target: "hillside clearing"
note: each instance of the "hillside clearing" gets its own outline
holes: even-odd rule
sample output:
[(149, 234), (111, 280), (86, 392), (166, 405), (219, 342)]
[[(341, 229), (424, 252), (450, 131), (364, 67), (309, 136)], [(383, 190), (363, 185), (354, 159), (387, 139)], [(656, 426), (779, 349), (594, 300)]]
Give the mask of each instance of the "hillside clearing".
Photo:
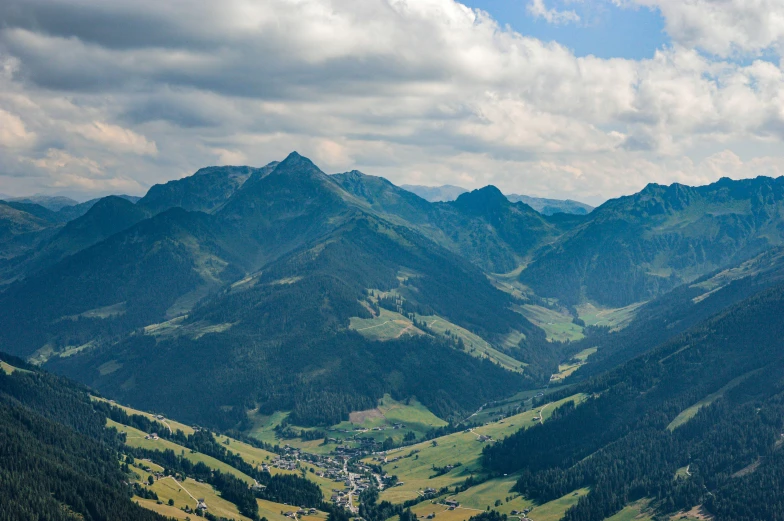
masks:
[(533, 323), (545, 331), (547, 340), (560, 342), (581, 340), (584, 336), (582, 327), (573, 322), (573, 317), (567, 313), (535, 305), (526, 304), (522, 306), (515, 306), (515, 309), (522, 314)]
[[(584, 400), (584, 395), (575, 395), (537, 409), (528, 411), (472, 429), (454, 433), (434, 440), (420, 443), (415, 445), (389, 451), (385, 455), (388, 462), (382, 464), (383, 469), (390, 475), (396, 475), (402, 484), (382, 491), (380, 495), (380, 499), (398, 503), (417, 497), (421, 491), (427, 488), (439, 489), (446, 486), (453, 486), (464, 481), (473, 474), (479, 474), (483, 471), (480, 462), (483, 447), (492, 440), (497, 440), (510, 435), (521, 428), (527, 428), (540, 423), (540, 417), (546, 421), (557, 407), (569, 401), (580, 402)], [(461, 463), (442, 475), (436, 476), (433, 467), (445, 467)], [(364, 461), (372, 461), (371, 457)]]

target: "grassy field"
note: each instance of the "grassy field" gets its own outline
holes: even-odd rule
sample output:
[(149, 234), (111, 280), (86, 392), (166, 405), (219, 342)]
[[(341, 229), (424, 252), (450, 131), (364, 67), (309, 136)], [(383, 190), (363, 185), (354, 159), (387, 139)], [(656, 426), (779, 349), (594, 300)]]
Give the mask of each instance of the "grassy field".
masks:
[(646, 499), (642, 499), (629, 504), (619, 512), (604, 521), (652, 521), (653, 519), (648, 513), (649, 500)]
[[(529, 515), (534, 521), (560, 521), (567, 509), (576, 504), (580, 497), (588, 493), (588, 489), (581, 489), (556, 500), (541, 505), (537, 505), (516, 494), (510, 493), (509, 490), (516, 480), (511, 477), (486, 482), (450, 498), (460, 501), (460, 506), (453, 510), (449, 510), (446, 506), (436, 503), (424, 502), (412, 507), (411, 511), (419, 516), (435, 515), (435, 519), (441, 521), (464, 521), (486, 510), (488, 506), (492, 509), (508, 516), (512, 510), (532, 509)], [(496, 507), (495, 502), (498, 498), (503, 502)]]
[[(488, 358), (507, 369), (518, 372), (522, 371), (524, 364), (496, 349), (482, 338), (459, 326), (439, 316), (434, 315), (430, 316), (416, 315), (415, 320), (426, 322), (430, 330), (436, 335), (447, 336), (445, 332), (450, 331), (450, 337), (462, 339), (469, 354), (479, 358)], [(350, 318), (350, 328), (358, 332), (369, 339), (382, 341), (394, 339), (406, 334), (425, 334), (422, 330), (414, 327), (412, 320), (402, 314), (381, 308), (378, 317), (367, 319), (355, 317)], [(378, 302), (379, 298), (401, 298), (399, 293), (394, 290), (386, 292), (375, 289), (371, 289), (372, 296), (367, 297), (371, 304)], [(513, 333), (509, 335), (508, 342), (516, 344), (522, 337), (521, 333)]]
[(522, 306), (517, 306), (514, 308), (536, 325), (543, 329), (547, 335), (547, 339), (551, 341), (575, 341), (584, 338), (582, 327), (573, 323), (573, 317), (567, 313), (562, 312), (535, 305), (526, 304)]
[(573, 373), (580, 367), (586, 364), (589, 357), (597, 351), (597, 348), (593, 347), (594, 348), (588, 348), (575, 355), (569, 362), (559, 365), (559, 372), (552, 375), (551, 378), (551, 382), (557, 382), (565, 379)]
[(29, 371), (24, 369), (20, 369), (7, 363), (3, 361), (0, 361), (0, 370), (2, 370), (5, 374), (9, 375), (11, 374), (15, 371), (26, 372), (31, 372)]
[(102, 401), (110, 403), (115, 406), (124, 410), (128, 415), (140, 415), (169, 427), (174, 432), (181, 430), (186, 436), (194, 433), (194, 429), (192, 427), (168, 418), (164, 418), (163, 420), (159, 420), (152, 414), (129, 407), (121, 405), (113, 401), (98, 397), (91, 396), (92, 399), (98, 401)]
[[(234, 468), (209, 456), (199, 453), (193, 453), (188, 449), (167, 440), (148, 440), (142, 431), (108, 420), (107, 427), (113, 427), (126, 434), (128, 446), (159, 450), (170, 449), (194, 462), (204, 462), (208, 467), (224, 472), (233, 474), (252, 485), (253, 479)], [(215, 434), (217, 442), (224, 444), (229, 451), (240, 456), (243, 460), (252, 465), (257, 466), (268, 464), (277, 457), (274, 453), (253, 446), (225, 435)], [(176, 508), (172, 509), (167, 505), (159, 505), (154, 501), (136, 498), (137, 502), (150, 509), (166, 515), (183, 519), (179, 514), (185, 514), (178, 508), (187, 505), (194, 509), (196, 503), (188, 503), (189, 496), (180, 490), (177, 497), (170, 489), (173, 484), (161, 480), (153, 486), (163, 488), (166, 494), (164, 504), (171, 497), (175, 499)], [(271, 521), (275, 519), (282, 521), (289, 519), (279, 514), (280, 510), (287, 511), (292, 509), (288, 506), (260, 500), (260, 515), (265, 516)], [(332, 488), (342, 488), (342, 482), (338, 483), (328, 479), (317, 476), (313, 473), (307, 472), (306, 477), (318, 485), (327, 499), (331, 495)], [(165, 419), (174, 430), (180, 429), (189, 434), (193, 433), (193, 428), (169, 419)], [(137, 465), (147, 466), (154, 471), (164, 471), (161, 466), (146, 460), (137, 460)], [(138, 414), (154, 419), (152, 414), (116, 404), (130, 414)], [(139, 475), (141, 483), (146, 483), (149, 473), (135, 466), (131, 469)], [(305, 516), (300, 519), (306, 521), (323, 521), (327, 514), (320, 513), (315, 516)], [(299, 474), (299, 472), (279, 469), (270, 466), (270, 474)], [(306, 469), (323, 470), (316, 466), (302, 462)], [(286, 415), (279, 415), (277, 420), (281, 420)], [(93, 397), (96, 401), (105, 399)], [(199, 489), (198, 482), (194, 488)], [(412, 411), (417, 407), (409, 407)]]
[(534, 521), (559, 521), (567, 510), (578, 502), (580, 498), (588, 494), (589, 489), (583, 488), (562, 497), (539, 506), (537, 506), (527, 515)]
[[(381, 498), (397, 503), (417, 497), (420, 491), (427, 488), (440, 488), (461, 483), (471, 475), (481, 473), (480, 459), (482, 449), (488, 441), (480, 441), (480, 436), (490, 436), (494, 441), (507, 436), (522, 428), (526, 428), (539, 423), (533, 419), (540, 416), (541, 408), (509, 417), (504, 420), (479, 427), (470, 431), (461, 431), (438, 439), (435, 446), (432, 442), (425, 442), (412, 446), (390, 451), (387, 455), (387, 463), (383, 465), (384, 470), (391, 475), (396, 475), (404, 484), (382, 491)], [(557, 406), (572, 400), (583, 401), (583, 395), (577, 395), (543, 407), (542, 417), (546, 420)], [(434, 477), (433, 466), (440, 467), (458, 464), (462, 465), (441, 476)], [(390, 460), (399, 457), (397, 461)]]
[(132, 500), (144, 508), (155, 512), (169, 518), (185, 520), (194, 517), (193, 514), (187, 514), (182, 510), (174, 506), (170, 506), (166, 504), (159, 505), (155, 500), (150, 500), (136, 497)]
[[(271, 415), (266, 415), (262, 414), (257, 411), (251, 411), (247, 415), (254, 426), (245, 434), (260, 441), (274, 445), (287, 445), (310, 453), (323, 455), (329, 453), (334, 447), (334, 445), (322, 445), (323, 440), (319, 439), (315, 440), (305, 441), (298, 438), (290, 439), (280, 439), (276, 437), (275, 428), (288, 417), (289, 412), (276, 412)], [(294, 427), (298, 430), (302, 429), (299, 427)]]
[(349, 327), (371, 340), (377, 340), (382, 341), (395, 339), (405, 334), (423, 334), (422, 331), (414, 327), (412, 322), (401, 314), (381, 308), (379, 316), (369, 319), (364, 319), (356, 317), (351, 317)]
[(200, 483), (189, 478), (183, 484), (187, 489), (190, 494), (200, 499), (204, 499), (209, 511), (214, 515), (230, 519), (243, 520), (249, 519), (239, 514), (237, 507), (232, 503), (220, 497), (210, 484)]
[[(386, 394), (380, 401), (377, 408), (366, 411), (359, 411), (351, 414), (350, 420), (327, 428), (329, 437), (340, 439), (342, 443), (356, 435), (382, 440), (388, 437), (400, 442), (408, 431), (412, 431), (420, 437), (432, 428), (446, 425), (446, 422), (434, 415), (423, 405), (413, 398), (406, 404), (395, 400)], [(270, 444), (286, 444), (316, 454), (325, 454), (334, 449), (334, 444), (324, 446), (321, 439), (309, 441), (298, 439), (278, 439), (274, 429), (287, 417), (289, 413), (277, 412), (266, 417), (257, 413), (249, 415), (255, 426), (248, 432), (248, 435)], [(405, 428), (393, 429), (395, 423), (404, 424)], [(292, 425), (295, 430), (308, 429)], [(358, 427), (368, 431), (357, 431)]]
[[(480, 358), (488, 358), (496, 363), (509, 370), (517, 372), (522, 372), (525, 364), (497, 350), (493, 346), (477, 335), (467, 330), (436, 315), (430, 316), (417, 316), (417, 320), (426, 322), (430, 330), (439, 335), (445, 336), (448, 330), (451, 338), (459, 338), (463, 340), (467, 352), (473, 356)], [(524, 338), (519, 334), (511, 333), (510, 338)]]
[(577, 307), (579, 318), (583, 320), (587, 326), (599, 326), (608, 327), (614, 330), (622, 329), (633, 319), (637, 310), (645, 302), (637, 303), (621, 308), (608, 308), (598, 307), (589, 303), (583, 304)]
[[(484, 511), (488, 507), (508, 515), (513, 510), (521, 510), (527, 508), (532, 508), (535, 504), (516, 493), (509, 492), (517, 480), (517, 476), (507, 476), (484, 482), (454, 496), (450, 496), (449, 499), (454, 499), (460, 502), (461, 507)], [(502, 500), (502, 505), (495, 507), (495, 500)], [(509, 497), (509, 501), (505, 500)]]
[(496, 421), (502, 416), (514, 411), (518, 407), (525, 409), (530, 407), (532, 399), (539, 393), (543, 393), (545, 396), (554, 392), (563, 390), (564, 387), (557, 388), (553, 387), (522, 391), (508, 398), (486, 404), (481, 410), (471, 415), (468, 419), (473, 422), (486, 423)]
[(146, 434), (139, 430), (120, 424), (107, 418), (107, 427), (114, 427), (120, 432), (125, 432), (127, 436), (126, 445), (133, 447), (138, 447), (146, 449), (163, 451), (169, 449), (183, 456), (194, 463), (202, 462), (212, 469), (232, 474), (250, 484), (254, 483), (253, 479), (233, 467), (214, 458), (197, 452), (192, 452), (184, 447), (175, 443), (162, 439), (154, 440), (145, 438)]
[(268, 464), (278, 456), (274, 453), (261, 449), (227, 436), (218, 434), (214, 436), (218, 442), (224, 444), (227, 450), (238, 455), (248, 463), (256, 467), (266, 463)]
[[(388, 393), (379, 402), (378, 406), (374, 409), (351, 413), (349, 421), (343, 422), (329, 428), (330, 437), (345, 438), (354, 434), (339, 432), (346, 430), (356, 432), (357, 428), (369, 430), (360, 434), (363, 436), (382, 440), (390, 437), (399, 442), (407, 432), (412, 431), (419, 437), (432, 428), (446, 425), (447, 423), (433, 414), (423, 405), (415, 399), (410, 399), (408, 404), (394, 400)], [(393, 425), (399, 423), (406, 427), (394, 430)]]

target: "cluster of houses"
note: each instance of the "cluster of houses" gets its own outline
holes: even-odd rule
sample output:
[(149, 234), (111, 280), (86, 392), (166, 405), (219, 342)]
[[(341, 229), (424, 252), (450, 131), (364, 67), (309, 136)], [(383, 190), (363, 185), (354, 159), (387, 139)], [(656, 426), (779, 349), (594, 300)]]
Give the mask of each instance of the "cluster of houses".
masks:
[[(275, 460), (272, 461), (272, 467), (277, 468), (283, 470), (287, 470), (292, 471), (298, 468), (298, 459), (289, 459), (285, 457), (278, 456)], [(262, 470), (269, 472), (269, 467), (266, 463), (262, 466)]]
[(195, 513), (200, 516), (202, 515), (204, 511), (209, 510), (204, 498), (197, 499), (197, 506), (193, 509), (186, 505), (183, 509), (184, 512), (188, 514)]
[(333, 489), (330, 501), (334, 504), (340, 507), (347, 508), (351, 508), (349, 495), (345, 491), (341, 490)]
[(512, 516), (518, 516), (520, 519), (520, 521), (532, 521), (531, 519), (527, 517), (528, 513), (532, 510), (528, 509), (525, 509), (520, 511), (516, 510), (512, 510), (510, 514)]
[(145, 439), (150, 440), (158, 440), (159, 438), (158, 434), (156, 433), (152, 433), (145, 435)]
[(291, 511), (283, 512), (283, 515), (290, 518), (297, 519), (298, 516), (315, 515), (318, 511), (314, 508), (310, 508), (308, 509), (303, 507), (296, 511)]

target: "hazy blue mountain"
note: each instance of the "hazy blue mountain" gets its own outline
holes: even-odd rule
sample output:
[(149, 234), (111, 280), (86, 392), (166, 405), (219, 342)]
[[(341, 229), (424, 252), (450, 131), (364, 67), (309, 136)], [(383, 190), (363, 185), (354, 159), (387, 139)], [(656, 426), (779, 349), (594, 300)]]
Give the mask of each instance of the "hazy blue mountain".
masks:
[[(62, 222), (66, 222), (71, 221), (86, 214), (101, 198), (96, 198), (71, 206), (64, 207), (57, 211), (57, 217)], [(137, 202), (141, 198), (136, 196), (122, 195), (114, 195), (113, 197), (121, 198), (133, 203)]]
[[(510, 194), (505, 196), (512, 202), (523, 202), (538, 212), (548, 216), (558, 213), (585, 215), (593, 210), (592, 206), (574, 200), (560, 200), (535, 197), (524, 195)], [(430, 202), (448, 202), (456, 200), (461, 195), (470, 190), (451, 185), (435, 186), (435, 187), (416, 185), (400, 185), (403, 189), (413, 193)]]
[(589, 205), (569, 199), (563, 200), (552, 199), (513, 194), (505, 196), (512, 202), (522, 202), (530, 206), (537, 211), (545, 215), (552, 215), (558, 213), (563, 213), (581, 215), (585, 215), (591, 212), (595, 208)]
[(570, 228), (574, 223), (558, 223), (549, 221), (526, 205), (510, 203), (496, 188), (491, 186), (462, 194), (457, 201), (446, 203), (429, 203), (415, 194), (396, 186), (383, 178), (366, 175), (356, 171), (332, 176), (348, 191), (366, 203), (380, 215), (396, 217), (401, 222), (416, 229), (439, 244), (468, 259), (484, 269), (493, 272), (509, 272), (518, 267), (530, 253), (543, 244), (551, 241), (562, 233), (564, 228)]
[(231, 197), (234, 193), (249, 177), (255, 173), (262, 175), (269, 173), (276, 163), (272, 163), (262, 168), (226, 166), (221, 167), (215, 166), (201, 169), (191, 176), (161, 184), (153, 186), (144, 197), (139, 200), (138, 204), (156, 213), (175, 207), (181, 207), (185, 210), (211, 212)]
[[(24, 203), (10, 203), (0, 200), (0, 273), (15, 258), (23, 256), (36, 248), (54, 233), (57, 227), (48, 217), (51, 212), (41, 206)], [(0, 281), (6, 280), (0, 277)]]
[(78, 205), (79, 202), (68, 197), (60, 196), (50, 196), (37, 194), (37, 195), (21, 197), (14, 197), (6, 199), (7, 201), (34, 204), (39, 205), (51, 211), (56, 212), (65, 207)]
[(707, 186), (693, 187), (677, 184), (666, 186), (651, 184), (637, 194), (608, 201), (589, 214), (588, 218), (551, 245), (540, 251), (519, 277), (542, 296), (556, 297), (567, 303), (576, 303), (587, 299), (611, 306), (620, 306), (649, 299), (716, 269), (751, 257), (772, 246), (781, 244), (784, 237), (784, 178), (758, 178), (738, 181), (724, 179)]
[(139, 206), (120, 196), (109, 196), (95, 201), (91, 201), (86, 213), (66, 223), (52, 238), (41, 245), (33, 255), (25, 258), (23, 262), (16, 264), (17, 269), (25, 270), (21, 273), (29, 273), (51, 265), (69, 255), (77, 253), (121, 231), (126, 229), (151, 216), (151, 212)]
[(576, 378), (595, 375), (615, 367), (649, 350), (741, 301), (784, 281), (784, 247), (775, 247), (750, 259), (707, 274), (690, 283), (678, 287), (639, 307), (630, 323), (618, 331), (596, 333), (576, 343), (575, 349), (598, 347), (599, 351), (590, 358), (590, 362), (575, 373)]
[(401, 188), (417, 195), (430, 202), (443, 202), (454, 201), (460, 195), (468, 191), (468, 190), (461, 187), (451, 185), (435, 186), (407, 185), (401, 185)]
[[(372, 405), (385, 393), (401, 398), (414, 395), (440, 416), (461, 415), (509, 391), (546, 381), (558, 355), (531, 365), (520, 375), (461, 351), (454, 341), (428, 332), (425, 325), (414, 335), (377, 343), (350, 330), (351, 319), (370, 319), (374, 312), (367, 291), (396, 292), (408, 313), (438, 315), (483, 337), (500, 351), (523, 362), (529, 346), (545, 344), (544, 333), (511, 309), (511, 296), (496, 289), (477, 266), (442, 247), (392, 214), (387, 214), (341, 186), (336, 177), (326, 175), (307, 159), (294, 153), (270, 169), (254, 171), (223, 203), (211, 206), (212, 214), (173, 208), (122, 230), (13, 285), (0, 296), (0, 340), (14, 353), (49, 361), (49, 366), (139, 405), (160, 407), (218, 423), (241, 421), (248, 399), (266, 410), (292, 410), (293, 418), (309, 425), (343, 420), (351, 410)], [(69, 237), (92, 237), (100, 222), (87, 217), (101, 213), (137, 219), (150, 207), (141, 201), (135, 205), (116, 199), (100, 202), (82, 218), (69, 224)], [(474, 221), (478, 231), (496, 217), (497, 197), (485, 204), (480, 194), (440, 211)], [(502, 220), (529, 215), (541, 219), (532, 209), (500, 199)], [(184, 379), (204, 379), (192, 409), (183, 406)], [(172, 323), (141, 331), (140, 327), (175, 319)], [(168, 369), (175, 364), (183, 369), (173, 376)], [(224, 187), (225, 176), (216, 176), (215, 182)], [(112, 359), (117, 370), (104, 370)], [(205, 201), (197, 194), (185, 200)]]
[(484, 463), (492, 472), (520, 473), (513, 490), (542, 504), (586, 486), (591, 491), (562, 518), (569, 521), (606, 518), (640, 497), (651, 498), (649, 513), (664, 518), (699, 505), (715, 519), (775, 519), (782, 511), (773, 498), (780, 497), (784, 458), (779, 450), (784, 414), (784, 386), (780, 377), (784, 367), (784, 320), (780, 317), (784, 299), (784, 285), (779, 283), (755, 293), (632, 360), (555, 396), (581, 391), (593, 397), (579, 407), (567, 406), (553, 411), (552, 421), (517, 433), (484, 450)]

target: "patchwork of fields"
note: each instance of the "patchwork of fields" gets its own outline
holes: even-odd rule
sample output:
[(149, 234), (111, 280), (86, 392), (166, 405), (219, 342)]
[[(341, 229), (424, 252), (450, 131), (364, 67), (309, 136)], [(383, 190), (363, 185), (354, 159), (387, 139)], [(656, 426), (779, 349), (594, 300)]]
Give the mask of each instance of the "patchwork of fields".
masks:
[[(511, 491), (517, 477), (513, 475), (483, 481), (483, 471), (480, 461), (483, 447), (515, 432), (519, 429), (532, 427), (548, 420), (557, 407), (569, 401), (581, 403), (586, 397), (579, 394), (495, 421), (486, 421), (480, 426), (365, 458), (364, 462), (381, 465), (386, 474), (397, 476), (398, 484), (381, 492), (380, 499), (398, 503), (417, 498), (426, 490), (459, 485), (471, 476), (481, 482), (462, 492), (418, 503), (411, 511), (423, 518), (432, 515), (445, 521), (466, 521), (473, 515), (491, 509), (507, 515), (514, 511), (530, 510), (529, 516), (536, 521), (556, 521), (589, 490), (583, 488), (540, 506)], [(139, 461), (132, 468), (139, 484), (148, 487), (158, 495), (159, 501), (138, 498), (134, 499), (142, 506), (176, 519), (186, 519), (184, 508), (195, 509), (197, 499), (204, 499), (212, 514), (243, 521), (247, 518), (239, 514), (236, 506), (222, 498), (210, 485), (189, 479), (180, 482), (171, 477), (160, 477), (149, 487), (150, 472), (159, 473), (164, 470), (153, 463)], [(414, 399), (402, 404), (386, 395), (375, 409), (353, 413), (350, 420), (329, 428), (331, 432), (345, 431), (384, 436), (386, 429), (395, 424), (404, 424), (406, 429), (394, 429), (389, 432), (419, 432), (446, 424)], [(227, 464), (164, 439), (151, 439), (144, 432), (109, 420), (107, 426), (126, 433), (128, 446), (162, 450), (170, 449), (195, 463), (202, 462), (210, 468), (235, 475), (250, 485), (253, 479)], [(260, 422), (251, 434), (258, 439), (277, 444), (285, 443), (306, 452), (313, 445), (327, 451), (321, 441), (281, 440), (276, 438), (274, 427), (286, 419), (286, 413), (277, 413), (271, 416), (255, 418)], [(222, 434), (217, 434), (215, 439), (255, 468), (268, 465), (277, 458), (276, 454)], [(300, 473), (318, 485), (326, 498), (345, 484), (316, 475), (325, 471), (317, 465), (303, 460), (300, 470), (284, 470), (269, 466), (271, 473)], [(285, 521), (282, 513), (291, 510), (290, 506), (258, 499), (259, 514), (271, 521)], [(527, 392), (490, 407), (474, 416), (475, 420), (496, 415), (506, 407), (528, 401), (535, 392)], [(648, 519), (631, 505), (612, 520)], [(193, 433), (191, 427), (166, 418), (166, 422), (171, 428)], [(127, 414), (141, 414), (150, 419), (162, 421), (154, 415), (123, 406)], [(300, 516), (303, 521), (325, 521), (326, 514), (318, 513), (313, 516)], [(458, 501), (460, 506), (452, 509), (439, 502), (446, 499)]]

